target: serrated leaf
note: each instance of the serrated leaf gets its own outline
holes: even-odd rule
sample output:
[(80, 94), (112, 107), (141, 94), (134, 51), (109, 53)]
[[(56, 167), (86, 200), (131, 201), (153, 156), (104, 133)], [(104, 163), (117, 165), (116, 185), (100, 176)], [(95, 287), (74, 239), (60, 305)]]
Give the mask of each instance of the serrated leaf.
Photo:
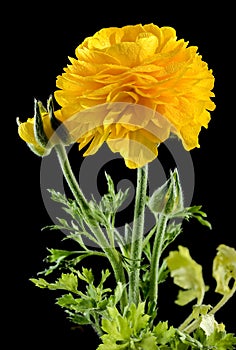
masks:
[(108, 193), (103, 196), (100, 202), (98, 207), (100, 211), (100, 216), (105, 214), (108, 220), (110, 216), (114, 217), (116, 213), (121, 206), (123, 204), (127, 197), (129, 192), (129, 188), (127, 188), (124, 192), (120, 189), (116, 194), (113, 181), (110, 175), (108, 175), (105, 171), (106, 180), (107, 178)]
[(87, 317), (80, 315), (76, 314), (71, 317), (71, 321), (76, 324), (83, 325), (87, 325), (92, 323)]
[(157, 350), (159, 349), (157, 345), (156, 344), (156, 337), (150, 332), (145, 334), (144, 335), (141, 341), (136, 343), (138, 347), (136, 348), (141, 349), (153, 350)]
[(57, 249), (47, 249), (50, 253), (51, 254), (47, 256), (46, 259), (49, 262), (54, 262), (58, 260), (58, 259), (60, 260), (65, 258), (71, 255), (77, 253), (74, 251), (63, 250)]
[(131, 304), (128, 311), (127, 316), (130, 326), (131, 327), (137, 332), (146, 327), (150, 318), (150, 316), (146, 314), (145, 313), (145, 304), (144, 302), (140, 302), (137, 306), (135, 304)]
[(126, 287), (126, 285), (121, 283), (121, 282), (118, 281), (114, 292), (114, 303), (115, 305), (119, 302)]
[(34, 283), (37, 287), (42, 288), (44, 288), (55, 289), (53, 290), (58, 289), (56, 288), (54, 283), (48, 283), (45, 279), (41, 278), (37, 279), (33, 278), (30, 278), (29, 280)]
[(78, 283), (77, 276), (72, 273), (63, 274), (65, 273), (63, 273), (59, 279), (55, 282), (53, 283), (49, 283), (44, 279), (41, 278), (37, 279), (31, 278), (30, 281), (31, 281), (37, 286), (41, 288), (47, 288), (53, 290), (61, 289), (63, 290), (67, 290), (73, 292), (77, 294), (78, 293), (77, 286), (78, 288)]
[(210, 222), (206, 219), (207, 215), (206, 213), (201, 210), (202, 206), (191, 206), (193, 207), (188, 207), (181, 211), (176, 213), (174, 216), (174, 217), (183, 218), (187, 220), (191, 219), (189, 218), (194, 218), (198, 220), (203, 226), (207, 226), (210, 229), (212, 229), (212, 226)]
[(205, 333), (201, 328), (198, 328), (195, 332), (195, 338), (199, 340), (204, 347), (204, 349), (209, 349), (226, 350), (231, 350), (235, 349), (236, 342), (236, 338), (234, 334), (232, 333), (227, 333), (226, 331), (218, 330), (218, 327), (216, 326), (214, 331), (208, 336)]
[(111, 274), (109, 270), (109, 269), (104, 270), (106, 271), (102, 270), (102, 275), (101, 280), (98, 286), (100, 288), (104, 287), (103, 286), (103, 285), (107, 279)]
[(94, 278), (93, 274), (92, 269), (88, 269), (83, 267), (82, 269), (82, 273), (79, 271), (77, 271), (78, 277), (82, 280), (83, 280), (88, 283), (88, 284), (93, 283), (94, 279)]
[(78, 285), (78, 279), (76, 275), (72, 273), (62, 273), (61, 277), (58, 280), (55, 284), (55, 285), (57, 288), (58, 289), (63, 289), (76, 293), (78, 293), (78, 289), (77, 291)]
[(70, 309), (74, 309), (74, 307), (77, 303), (75, 299), (72, 294), (68, 293), (70, 294), (66, 294), (61, 297), (58, 298), (56, 303), (60, 306), (63, 307), (69, 308)]
[(208, 304), (209, 305), (202, 304), (200, 305), (193, 305), (193, 309), (192, 314), (193, 318), (196, 319), (200, 316), (198, 315), (205, 315), (210, 311), (208, 310), (212, 309), (212, 306)]
[[(102, 328), (105, 333), (101, 338), (104, 343), (97, 349), (109, 349), (110, 344), (116, 344), (116, 348), (115, 346), (114, 349), (136, 349), (143, 348), (142, 345), (147, 344), (151, 345), (150, 349), (158, 349), (154, 347), (154, 336), (150, 333), (148, 319), (149, 321), (150, 316), (145, 313), (144, 309), (145, 303), (139, 303), (138, 305), (132, 304), (127, 307), (123, 315), (120, 314), (116, 307), (107, 307), (108, 314), (107, 318), (102, 318)], [(110, 347), (111, 350), (114, 347)]]
[(164, 322), (160, 322), (154, 327), (153, 331), (156, 336), (158, 344), (164, 345), (168, 343), (174, 337), (175, 333), (176, 332), (174, 327), (172, 325), (169, 329), (168, 326), (168, 322), (166, 321)]

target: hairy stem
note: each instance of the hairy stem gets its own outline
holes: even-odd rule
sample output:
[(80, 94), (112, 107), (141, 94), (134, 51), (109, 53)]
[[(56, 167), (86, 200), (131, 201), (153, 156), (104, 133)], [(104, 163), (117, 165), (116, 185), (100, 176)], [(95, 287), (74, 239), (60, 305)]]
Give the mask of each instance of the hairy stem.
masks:
[[(113, 247), (111, 248), (108, 241), (98, 223), (94, 220), (93, 213), (89, 205), (80, 188), (72, 170), (70, 164), (65, 148), (62, 144), (57, 144), (55, 148), (63, 174), (69, 186), (71, 191), (75, 198), (83, 214), (83, 218), (86, 223), (95, 236), (100, 246), (106, 255), (113, 269), (115, 277), (117, 282), (119, 281), (126, 285), (126, 280), (124, 270), (120, 256), (117, 250)], [(122, 312), (127, 303), (127, 292), (125, 288), (120, 302)]]
[(150, 283), (149, 296), (150, 306), (151, 310), (149, 310), (152, 315), (153, 312), (156, 308), (158, 297), (158, 282), (159, 276), (160, 260), (164, 242), (165, 234), (168, 218), (166, 215), (160, 214), (158, 218), (157, 225), (152, 254), (150, 270)]
[(144, 219), (146, 199), (147, 188), (148, 172), (148, 166), (146, 165), (143, 167), (137, 169), (137, 181), (135, 202), (134, 215), (132, 236), (131, 245), (131, 268), (129, 278), (129, 302), (132, 303), (138, 304), (140, 295), (139, 291), (140, 277), (140, 267), (142, 255), (142, 251), (144, 228)]

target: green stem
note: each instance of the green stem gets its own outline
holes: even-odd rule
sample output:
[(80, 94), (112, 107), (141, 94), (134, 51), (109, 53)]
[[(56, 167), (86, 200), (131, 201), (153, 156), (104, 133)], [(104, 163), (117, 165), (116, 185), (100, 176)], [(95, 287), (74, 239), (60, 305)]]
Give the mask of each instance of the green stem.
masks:
[(194, 318), (193, 317), (192, 312), (179, 327), (178, 326), (179, 331), (184, 331), (184, 330), (190, 323), (191, 322), (192, 322)]
[[(187, 328), (188, 326), (194, 319), (193, 313), (192, 312), (178, 328), (181, 331)], [(198, 305), (202, 305), (205, 293), (203, 292), (200, 299), (198, 301)]]
[[(83, 218), (86, 223), (95, 236), (100, 246), (106, 255), (113, 269), (115, 277), (117, 282), (119, 281), (126, 285), (126, 280), (123, 266), (118, 252), (115, 248), (111, 248), (101, 228), (98, 223), (96, 223), (93, 217), (93, 213), (89, 205), (80, 188), (72, 170), (67, 155), (65, 148), (62, 144), (57, 144), (55, 148), (63, 174), (78, 204), (83, 214)], [(125, 288), (120, 303), (122, 312), (127, 303), (127, 292)]]
[(149, 310), (152, 315), (154, 313), (153, 312), (156, 308), (158, 297), (158, 285), (160, 261), (162, 251), (164, 242), (166, 228), (168, 220), (168, 218), (166, 215), (160, 214), (158, 220), (157, 224), (157, 228), (154, 241), (151, 261), (150, 272), (150, 287), (149, 292), (150, 310)]
[(222, 298), (209, 313), (210, 314), (215, 314), (218, 310), (224, 306), (233, 295), (236, 291), (236, 283), (235, 281), (233, 287), (230, 292), (223, 296)]
[(140, 267), (142, 255), (142, 251), (144, 224), (144, 219), (146, 199), (147, 186), (148, 174), (148, 166), (146, 165), (143, 167), (137, 169), (137, 181), (135, 202), (134, 215), (132, 236), (131, 245), (131, 268), (129, 278), (129, 302), (137, 305), (139, 301), (139, 295), (140, 273)]
[[(223, 296), (221, 300), (216, 304), (208, 314), (210, 315), (214, 315), (218, 310), (224, 306), (233, 295), (236, 291), (236, 282), (235, 282), (233, 287), (230, 292)], [(193, 322), (183, 329), (184, 332), (190, 333), (194, 331), (199, 325), (201, 321), (199, 318), (193, 321)]]

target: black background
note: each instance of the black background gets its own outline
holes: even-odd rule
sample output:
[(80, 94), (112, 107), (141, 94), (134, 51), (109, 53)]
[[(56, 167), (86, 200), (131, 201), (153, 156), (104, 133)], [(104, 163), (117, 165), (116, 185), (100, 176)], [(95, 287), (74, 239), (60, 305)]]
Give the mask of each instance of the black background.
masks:
[[(218, 245), (222, 243), (235, 247), (235, 173), (233, 169), (235, 156), (234, 152), (235, 122), (234, 100), (231, 91), (234, 91), (235, 69), (233, 54), (234, 43), (232, 9), (227, 3), (216, 5), (194, 2), (158, 2), (145, 1), (140, 4), (129, 2), (113, 2), (108, 4), (69, 2), (62, 5), (41, 5), (34, 3), (6, 6), (3, 12), (6, 21), (1, 30), (2, 42), (1, 58), (2, 84), (2, 160), (2, 253), (2, 263), (1, 270), (3, 277), (1, 283), (3, 315), (2, 320), (6, 329), (8, 348), (21, 346), (26, 349), (33, 349), (37, 344), (47, 349), (51, 346), (59, 348), (84, 348), (95, 349), (98, 343), (94, 332), (86, 327), (71, 331), (71, 325), (60, 308), (54, 304), (55, 294), (51, 291), (42, 290), (34, 286), (28, 279), (44, 268), (42, 261), (46, 254), (46, 247), (53, 248), (62, 247), (60, 233), (41, 231), (42, 227), (51, 223), (46, 211), (41, 197), (39, 177), (41, 159), (31, 152), (17, 134), (16, 117), (23, 121), (32, 116), (34, 97), (46, 103), (47, 98), (55, 89), (55, 78), (68, 63), (68, 56), (74, 57), (74, 50), (81, 41), (103, 27), (153, 23), (159, 26), (171, 26), (176, 29), (178, 38), (183, 38), (191, 44), (198, 46), (200, 54), (212, 69), (216, 80), (214, 89), (216, 109), (212, 114), (212, 119), (207, 130), (203, 130), (200, 135), (201, 148), (191, 151), (195, 172), (195, 186), (192, 204), (202, 205), (213, 227), (211, 231), (195, 222), (186, 225), (186, 233), (175, 243), (188, 246), (193, 257), (200, 263), (204, 265), (206, 282), (214, 291), (215, 283), (211, 277), (211, 263)], [(171, 285), (164, 294), (166, 309), (162, 313), (163, 320), (169, 318), (176, 326), (181, 322), (184, 312), (172, 304), (177, 293)], [(234, 297), (217, 315), (218, 322), (225, 322), (227, 331), (236, 332), (234, 317), (236, 298)], [(209, 292), (209, 303), (219, 297)], [(98, 261), (93, 262), (97, 269), (105, 263)]]

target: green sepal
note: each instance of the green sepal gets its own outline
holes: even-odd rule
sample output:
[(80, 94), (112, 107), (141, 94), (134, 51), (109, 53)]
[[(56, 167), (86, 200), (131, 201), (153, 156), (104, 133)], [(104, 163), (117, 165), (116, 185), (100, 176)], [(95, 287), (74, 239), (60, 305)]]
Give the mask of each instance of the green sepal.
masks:
[(178, 173), (177, 168), (172, 172), (171, 170), (169, 179), (161, 186), (155, 191), (149, 199), (147, 204), (149, 208), (155, 215), (161, 213), (167, 215), (171, 215), (184, 209), (183, 204), (183, 195), (181, 186)]
[(58, 119), (56, 117), (54, 112), (54, 108), (52, 95), (51, 94), (47, 102), (47, 109), (49, 114), (50, 120), (51, 125), (52, 129), (56, 131), (56, 134), (63, 143), (63, 144), (68, 145), (72, 142), (71, 138), (67, 129), (63, 123)]
[(49, 141), (44, 130), (42, 118), (42, 113), (45, 113), (45, 110), (41, 102), (34, 99), (34, 132), (35, 138), (39, 145), (44, 149), (47, 147)]
[(50, 148), (44, 148), (39, 145), (37, 145), (37, 146), (26, 142), (27, 145), (34, 154), (36, 154), (36, 155), (41, 157), (46, 156), (50, 154), (51, 150)]
[[(42, 157), (45, 156), (49, 155), (51, 151), (51, 149), (49, 148), (46, 149), (40, 145), (41, 144), (36, 145), (26, 142), (26, 144), (32, 152), (38, 156)], [(16, 118), (16, 122), (18, 126), (21, 124), (21, 120), (20, 122), (19, 118)], [(40, 109), (40, 106), (39, 107)]]

